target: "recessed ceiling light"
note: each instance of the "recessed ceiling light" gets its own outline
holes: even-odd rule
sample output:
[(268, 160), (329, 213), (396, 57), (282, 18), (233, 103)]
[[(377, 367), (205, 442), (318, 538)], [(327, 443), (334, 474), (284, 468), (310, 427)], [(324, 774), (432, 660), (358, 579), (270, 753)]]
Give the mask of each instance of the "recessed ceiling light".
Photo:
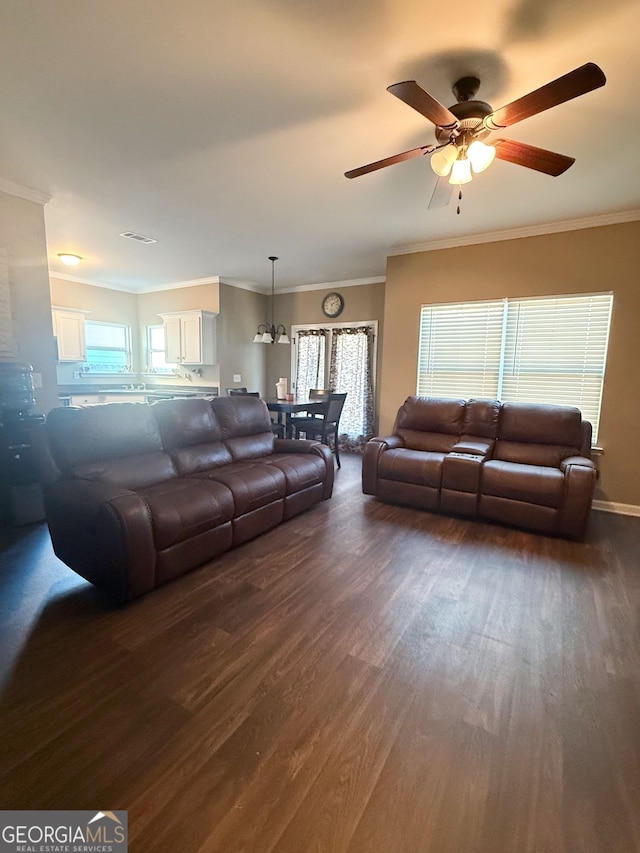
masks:
[(64, 253), (58, 253), (58, 256), (62, 262), (66, 265), (73, 266), (77, 265), (82, 260), (81, 256), (75, 254), (63, 252)]

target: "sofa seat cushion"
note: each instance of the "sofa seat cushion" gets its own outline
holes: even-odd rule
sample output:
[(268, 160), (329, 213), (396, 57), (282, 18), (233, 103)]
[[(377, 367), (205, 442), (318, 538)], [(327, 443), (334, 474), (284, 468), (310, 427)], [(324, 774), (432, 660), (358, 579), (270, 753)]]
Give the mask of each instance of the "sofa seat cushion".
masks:
[(564, 484), (564, 476), (558, 468), (492, 460), (484, 463), (481, 478), (481, 490), (482, 494), (526, 502), (556, 508), (562, 504)]
[(286, 479), (283, 471), (272, 465), (248, 462), (240, 462), (192, 475), (194, 480), (205, 478), (223, 484), (231, 491), (234, 504), (234, 518), (258, 510), (270, 503), (283, 499), (286, 492)]
[(378, 474), (380, 478), (436, 488), (440, 485), (444, 453), (419, 451), (407, 449), (390, 449), (381, 455)]
[(288, 496), (323, 483), (326, 477), (326, 464), (323, 458), (314, 454), (284, 453), (275, 453), (261, 461), (278, 469), (284, 474), (286, 485), (286, 495)]
[(146, 503), (150, 512), (155, 547), (159, 550), (163, 550), (230, 521), (233, 517), (234, 507), (233, 497), (230, 490), (223, 484), (206, 480), (183, 479), (177, 478), (141, 490), (137, 493)]
[(168, 454), (160, 452), (134, 456), (125, 456), (117, 458), (87, 462), (71, 467), (70, 472), (75, 478), (102, 482), (136, 491), (176, 477), (177, 473), (173, 462)]
[(546, 466), (559, 468), (564, 458), (579, 455), (577, 448), (570, 446), (507, 441), (501, 440), (496, 443), (494, 458), (499, 460), (537, 466)]

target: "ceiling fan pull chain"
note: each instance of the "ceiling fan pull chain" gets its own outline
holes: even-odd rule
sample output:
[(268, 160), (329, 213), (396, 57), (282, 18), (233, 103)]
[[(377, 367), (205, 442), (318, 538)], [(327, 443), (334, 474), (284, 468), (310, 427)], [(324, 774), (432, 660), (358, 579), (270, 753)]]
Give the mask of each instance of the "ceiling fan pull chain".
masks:
[[(463, 200), (462, 199), (462, 189), (459, 189), (458, 198), (459, 201)], [(461, 211), (460, 204), (458, 204), (456, 211), (457, 215), (459, 215)]]

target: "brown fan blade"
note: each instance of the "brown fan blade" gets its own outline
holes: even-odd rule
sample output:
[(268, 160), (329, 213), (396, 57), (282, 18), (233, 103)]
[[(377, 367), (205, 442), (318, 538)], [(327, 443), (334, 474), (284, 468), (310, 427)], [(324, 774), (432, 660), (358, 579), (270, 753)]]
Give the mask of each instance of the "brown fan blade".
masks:
[(388, 87), (387, 91), (394, 95), (425, 117), (438, 127), (449, 128), (457, 127), (459, 123), (453, 113), (425, 91), (416, 81), (412, 80), (394, 84)]
[(495, 111), (484, 119), (485, 126), (491, 130), (501, 129), (594, 90), (604, 85), (606, 81), (606, 77), (600, 68), (594, 63), (587, 63)]
[(519, 165), (553, 176), (558, 176), (563, 173), (575, 162), (575, 158), (532, 146), (518, 141), (503, 139), (498, 139), (489, 143), (496, 148), (496, 158)]
[(345, 177), (350, 178), (354, 178), (399, 162), (432, 153), (439, 146), (433, 145), (415, 148), (383, 159), (349, 171), (345, 172)]
[(453, 189), (453, 185), (449, 183), (448, 178), (444, 177), (439, 177), (436, 182), (428, 207), (430, 209), (440, 208), (448, 205), (451, 199)]

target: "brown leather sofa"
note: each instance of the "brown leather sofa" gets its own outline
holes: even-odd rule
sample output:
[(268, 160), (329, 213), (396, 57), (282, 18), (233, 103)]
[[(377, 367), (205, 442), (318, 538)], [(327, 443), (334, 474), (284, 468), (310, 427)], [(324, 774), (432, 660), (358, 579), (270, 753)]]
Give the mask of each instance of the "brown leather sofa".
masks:
[(546, 533), (579, 539), (585, 535), (597, 473), (590, 458), (591, 424), (582, 420), (580, 411), (573, 407), (478, 400), (409, 397), (398, 412), (391, 437), (375, 437), (365, 446), (362, 475), (363, 492), (385, 501), (436, 511), (502, 522)]
[(331, 497), (334, 477), (333, 458), (328, 448), (318, 442), (275, 439), (266, 403), (253, 397), (224, 397), (209, 401), (199, 398), (167, 400), (153, 404), (123, 403), (53, 409), (47, 417), (46, 430), (51, 453), (60, 475), (45, 486), (46, 513), (55, 554), (77, 573), (122, 601), (135, 598)]

